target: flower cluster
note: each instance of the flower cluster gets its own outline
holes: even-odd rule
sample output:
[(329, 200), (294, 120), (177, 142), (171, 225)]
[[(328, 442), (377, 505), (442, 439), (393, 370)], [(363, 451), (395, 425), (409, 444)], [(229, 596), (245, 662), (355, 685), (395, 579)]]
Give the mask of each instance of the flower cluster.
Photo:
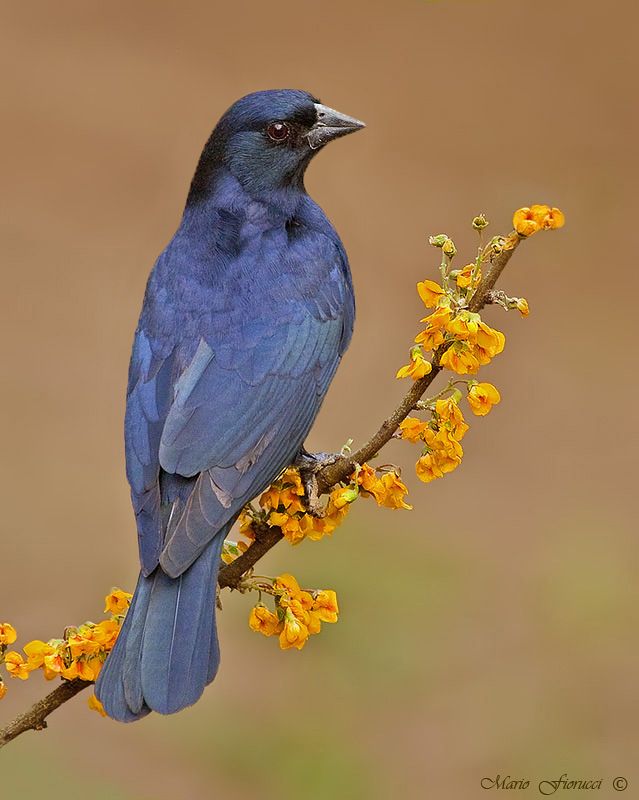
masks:
[[(366, 464), (354, 471), (348, 483), (340, 484), (333, 488), (318, 513), (309, 513), (304, 501), (305, 490), (298, 469), (289, 467), (259, 498), (259, 511), (250, 506), (245, 507), (240, 518), (240, 532), (249, 539), (255, 539), (255, 525), (260, 524), (280, 528), (285, 538), (292, 544), (297, 544), (307, 538), (316, 541), (333, 533), (348, 513), (351, 504), (360, 496), (372, 496), (379, 505), (394, 509), (411, 507), (403, 502), (408, 490), (394, 469), (374, 469)], [(229, 552), (222, 555), (228, 563), (247, 548), (239, 543), (237, 553)]]
[[(425, 280), (417, 284), (418, 293), (426, 307), (435, 309), (432, 313), (421, 320), (427, 326), (414, 338), (418, 347), (411, 350), (411, 362), (424, 357), (415, 351), (421, 347), (430, 351), (437, 351), (435, 357), (439, 365), (458, 374), (476, 374), (480, 366), (488, 364), (493, 357), (502, 352), (505, 342), (504, 335), (486, 324), (478, 313), (471, 312), (468, 308), (468, 300), (481, 279), (481, 267), (479, 263), (465, 267), (456, 277), (456, 282), (453, 287), (449, 279), (447, 290), (432, 280)], [(418, 377), (430, 373), (431, 365), (426, 361), (427, 366)], [(401, 369), (396, 377), (406, 377)]]
[[(430, 237), (429, 243), (443, 252), (440, 267), (441, 283), (427, 279), (417, 283), (417, 292), (425, 307), (433, 311), (420, 321), (426, 326), (415, 338), (415, 346), (411, 347), (409, 363), (397, 371), (397, 378), (410, 378), (417, 382), (432, 373), (433, 368), (446, 369), (461, 376), (474, 375), (504, 349), (505, 337), (502, 332), (489, 326), (477, 312), (478, 304), (472, 304), (473, 297), (482, 283), (482, 268), (498, 254), (515, 246), (519, 236), (527, 236), (539, 230), (561, 227), (565, 222), (561, 210), (543, 205), (535, 205), (514, 212), (514, 230), (508, 237), (496, 236), (484, 248), (480, 245), (476, 259), (459, 269), (452, 269), (452, 262), (458, 251), (454, 243), (445, 233)], [(426, 483), (457, 469), (463, 457), (462, 439), (468, 428), (459, 405), (462, 394), (455, 386), (465, 385), (468, 404), (475, 415), (484, 417), (500, 400), (500, 394), (493, 385), (471, 379), (452, 379), (446, 388), (431, 400), (418, 402), (417, 408), (428, 411), (431, 417), (425, 421), (412, 416), (404, 419), (396, 435), (411, 442), (423, 444), (423, 452), (416, 465), (417, 476)], [(517, 309), (523, 317), (530, 313), (526, 298), (511, 298), (500, 292), (492, 292), (491, 301), (508, 310)], [(481, 236), (488, 223), (482, 214), (471, 223)], [(424, 352), (432, 352), (432, 360), (428, 360)], [(422, 384), (427, 387), (433, 375)]]
[[(111, 617), (98, 623), (86, 622), (77, 627), (71, 626), (66, 628), (62, 637), (47, 641), (35, 640), (28, 642), (23, 648), (24, 655), (16, 651), (7, 651), (6, 646), (15, 642), (17, 637), (15, 629), (8, 623), (0, 623), (0, 661), (10, 676), (25, 681), (33, 671), (40, 669), (47, 681), (58, 677), (68, 680), (79, 679), (90, 682), (96, 680), (108, 653), (112, 649), (127, 611), (132, 595), (115, 587), (105, 598), (105, 613), (109, 613)], [(91, 698), (89, 706), (97, 710), (102, 710), (97, 698)], [(1, 683), (0, 698), (6, 693), (6, 687)]]
[(513, 227), (518, 234), (523, 237), (528, 237), (536, 233), (541, 230), (545, 230), (561, 228), (565, 223), (565, 217), (563, 213), (560, 209), (541, 204), (535, 204), (529, 207), (523, 207), (514, 212), (513, 219)]
[[(461, 462), (463, 455), (461, 441), (469, 427), (459, 406), (461, 393), (450, 386), (442, 393), (453, 392), (447, 398), (440, 397), (419, 407), (428, 409), (431, 415), (430, 420), (424, 421), (414, 417), (407, 417), (400, 425), (399, 434), (401, 438), (410, 442), (423, 444), (423, 452), (416, 465), (416, 472), (421, 481), (426, 483), (441, 477), (457, 468)], [(467, 381), (467, 400), (474, 414), (484, 416), (500, 399), (499, 392), (492, 384)]]
[(296, 579), (291, 574), (284, 574), (274, 579), (267, 584), (257, 584), (253, 587), (274, 597), (276, 610), (272, 611), (260, 601), (250, 612), (249, 625), (251, 629), (266, 636), (278, 636), (280, 649), (302, 649), (310, 636), (320, 633), (322, 623), (336, 623), (338, 618), (338, 607), (336, 593), (331, 590), (319, 590), (309, 591), (301, 589)]

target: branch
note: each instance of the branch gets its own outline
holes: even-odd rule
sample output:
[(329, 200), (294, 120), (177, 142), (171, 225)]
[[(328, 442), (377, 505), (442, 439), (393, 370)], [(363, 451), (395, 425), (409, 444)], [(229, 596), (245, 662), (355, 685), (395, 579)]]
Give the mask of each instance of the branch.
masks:
[[(381, 425), (375, 434), (357, 451), (323, 467), (316, 475), (318, 493), (325, 493), (341, 482), (347, 481), (357, 465), (370, 460), (390, 441), (401, 423), (415, 407), (442, 368), (439, 364), (442, 348), (440, 347), (434, 354), (432, 371), (425, 377), (415, 382), (394, 411)], [(76, 679), (62, 682), (58, 687), (0, 731), (0, 748), (28, 730), (42, 730), (47, 727), (46, 718), (61, 705), (93, 683)], [(281, 528), (258, 524), (255, 539), (246, 551), (232, 562), (221, 568), (218, 578), (219, 587), (237, 589), (244, 574), (249, 570), (273, 547), (283, 538)], [(475, 312), (481, 310), (490, 299), (490, 294), (522, 237), (514, 231), (501, 242), (502, 248), (496, 252), (490, 243), (481, 254), (482, 263), (490, 262), (490, 268), (486, 271), (469, 304), (469, 310)]]
[(64, 681), (42, 699), (38, 701), (26, 712), (18, 716), (15, 720), (0, 731), (0, 749), (4, 746), (23, 733), (29, 730), (44, 730), (47, 726), (46, 718), (59, 707), (93, 683), (77, 679)]
[(243, 575), (250, 569), (274, 546), (282, 539), (283, 535), (280, 528), (275, 526), (261, 525), (256, 526), (255, 539), (246, 551), (232, 562), (221, 568), (218, 577), (218, 585), (222, 588), (237, 588)]

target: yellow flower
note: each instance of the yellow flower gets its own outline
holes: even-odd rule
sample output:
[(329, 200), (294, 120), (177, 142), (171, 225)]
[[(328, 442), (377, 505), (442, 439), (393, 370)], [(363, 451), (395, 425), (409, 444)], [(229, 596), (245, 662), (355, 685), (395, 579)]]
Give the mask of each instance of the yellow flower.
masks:
[(431, 363), (424, 358), (421, 348), (418, 346), (412, 348), (410, 352), (410, 363), (399, 370), (396, 375), (396, 378), (401, 378), (410, 377), (415, 381), (420, 379), (431, 372), (432, 368)]
[(3, 699), (7, 692), (7, 688), (5, 683), (0, 679), (0, 700)]
[(240, 515), (239, 520), (240, 525), (239, 530), (240, 534), (250, 540), (255, 540), (255, 532), (253, 527), (254, 521), (251, 514), (244, 510)]
[(422, 301), (427, 308), (433, 308), (437, 306), (441, 297), (445, 296), (445, 290), (440, 285), (433, 281), (429, 280), (425, 280), (417, 283), (417, 291)]
[(444, 329), (452, 317), (450, 309), (447, 305), (441, 305), (435, 312), (424, 318), (420, 321), (426, 323), (426, 328), (415, 337), (415, 342), (422, 345), (427, 350), (433, 350), (444, 341)]
[(17, 633), (14, 627), (8, 622), (3, 622), (5, 623), (0, 623), (0, 646), (4, 646), (12, 644), (16, 641), (17, 637)]
[(479, 315), (468, 311), (463, 311), (447, 323), (446, 330), (453, 335), (456, 339), (463, 340), (474, 340), (478, 332), (480, 319)]
[(267, 518), (267, 522), (269, 526), (274, 527), (282, 527), (286, 525), (289, 519), (289, 515), (282, 512), (272, 511)]
[(286, 593), (292, 596), (296, 596), (301, 592), (299, 584), (294, 576), (287, 573), (285, 573), (275, 578), (274, 588), (278, 590)]
[(105, 651), (111, 650), (116, 640), (119, 633), (120, 627), (115, 620), (104, 620), (92, 627), (92, 634), (93, 640), (99, 644)]
[(320, 518), (307, 516), (311, 526), (307, 534), (308, 538), (312, 540), (319, 540), (325, 535), (330, 535), (340, 525), (350, 508), (350, 504), (346, 504), (340, 508), (336, 508), (330, 499), (324, 515)]
[(271, 485), (261, 496), (259, 500), (260, 506), (265, 509), (277, 509), (280, 504), (280, 489), (275, 485)]
[(401, 422), (399, 427), (401, 434), (401, 438), (410, 442), (415, 443), (423, 439), (423, 435), (428, 427), (427, 423), (413, 417), (407, 417)]
[(308, 627), (309, 619), (310, 619), (308, 610), (304, 606), (300, 600), (299, 596), (286, 601), (281, 601), (282, 607), (289, 609), (299, 622)]
[(462, 341), (458, 341), (448, 347), (441, 357), (440, 361), (440, 365), (459, 374), (473, 374), (477, 372), (480, 366), (480, 362), (467, 342)]
[(102, 663), (99, 658), (94, 658), (89, 661), (80, 659), (72, 661), (70, 665), (61, 671), (63, 677), (70, 680), (77, 678), (88, 682), (96, 680), (102, 667)]
[(286, 509), (289, 514), (300, 512), (304, 512), (304, 506), (297, 491), (294, 487), (285, 487), (280, 493), (280, 504)]
[(40, 640), (33, 640), (25, 645), (23, 649), (27, 656), (29, 665), (34, 669), (41, 667), (44, 663), (45, 656), (50, 655), (55, 652), (55, 648), (51, 646), (51, 645)]
[(67, 667), (63, 655), (63, 650), (67, 643), (60, 641), (58, 645), (52, 648), (52, 651), (44, 656), (44, 668), (48, 673), (61, 674)]
[(281, 483), (286, 487), (291, 487), (297, 495), (302, 496), (304, 495), (304, 489), (298, 469), (294, 467), (288, 467), (282, 476)]
[(476, 266), (473, 262), (462, 268), (456, 279), (457, 286), (460, 288), (476, 287), (481, 281), (481, 268)]
[(4, 659), (5, 668), (6, 668), (11, 677), (20, 679), (21, 680), (26, 680), (29, 676), (31, 668), (24, 660), (18, 652), (10, 651), (5, 654)]
[(435, 459), (432, 454), (427, 454), (419, 458), (416, 464), (416, 473), (420, 480), (427, 483), (437, 478), (443, 477), (443, 473), (439, 467)]
[(475, 357), (480, 365), (488, 364), (493, 357), (503, 351), (505, 344), (505, 337), (503, 333), (491, 328), (483, 322), (480, 322), (478, 331), (473, 351)]
[(305, 644), (309, 636), (309, 631), (307, 626), (300, 622), (291, 610), (287, 608), (285, 614), (284, 625), (279, 637), (280, 649), (287, 649), (294, 648), (301, 650)]
[(499, 393), (495, 386), (489, 383), (478, 383), (471, 386), (468, 393), (467, 399), (473, 413), (478, 416), (483, 416), (489, 413), (493, 406), (499, 403), (501, 398)]
[(76, 658), (82, 655), (93, 655), (101, 649), (101, 644), (95, 640), (92, 628), (88, 626), (84, 625), (79, 628), (77, 632), (68, 636), (68, 645), (72, 658)]
[(266, 636), (271, 636), (280, 633), (281, 625), (276, 614), (270, 611), (267, 607), (262, 604), (258, 604), (251, 611), (249, 619), (249, 627), (254, 631), (259, 632)]
[(72, 661), (70, 665), (65, 667), (60, 670), (60, 675), (64, 678), (68, 680), (73, 680), (78, 677), (78, 662)]
[(446, 428), (442, 428), (437, 433), (434, 440), (431, 444), (434, 454), (439, 466), (443, 472), (450, 472), (458, 466), (463, 456), (463, 449), (458, 439), (454, 436)]
[[(99, 656), (99, 655), (89, 659), (86, 663), (87, 665), (87, 669), (86, 673), (87, 677), (82, 679), (96, 681), (104, 664), (104, 656)], [(89, 669), (93, 676), (92, 678), (88, 677), (89, 673)]]
[(308, 612), (308, 618), (307, 627), (310, 635), (315, 635), (320, 633), (321, 629), (321, 623), (322, 621), (319, 613), (312, 610)]
[(117, 615), (121, 615), (125, 614), (130, 604), (132, 594), (124, 591), (118, 588), (113, 588), (110, 594), (105, 597), (105, 607), (104, 611)]
[(514, 212), (513, 218), (513, 227), (520, 236), (527, 237), (532, 235), (542, 228), (538, 220), (538, 216), (530, 207), (523, 207)]
[(383, 491), (382, 499), (377, 501), (379, 505), (393, 509), (404, 509), (411, 510), (412, 506), (406, 503), (404, 499), (408, 492), (406, 485), (405, 485), (394, 471), (390, 471), (383, 474), (380, 480)]
[(454, 397), (436, 400), (435, 411), (441, 422), (450, 432), (452, 437), (458, 441), (462, 439), (469, 427), (465, 422), (462, 412)]
[(563, 227), (565, 220), (564, 214), (557, 208), (552, 208), (544, 204), (535, 204), (529, 208), (534, 219), (542, 229), (551, 229)]
[(445, 475), (456, 469), (461, 463), (461, 457), (459, 457), (443, 451), (436, 453), (436, 458), (438, 467)]
[(444, 340), (444, 332), (441, 328), (435, 327), (429, 324), (426, 328), (415, 337), (415, 342), (422, 345), (426, 351), (430, 351), (436, 349)]
[[(304, 537), (299, 522), (294, 519), (293, 515), (304, 512), (304, 506), (300, 498), (304, 495), (304, 489), (299, 472), (295, 467), (289, 467), (261, 496), (259, 502), (262, 508), (273, 512), (267, 521), (271, 525), (277, 525), (282, 528), (284, 534), (291, 543), (297, 543)], [(250, 515), (242, 514), (240, 521), (240, 532), (249, 538), (254, 539), (253, 521)], [(285, 521), (283, 512), (294, 521)]]
[(364, 464), (357, 473), (353, 473), (350, 479), (356, 479), (362, 490), (366, 493), (372, 495), (378, 504), (384, 492), (384, 488), (375, 470), (367, 464)]
[(530, 207), (521, 208), (516, 211), (513, 217), (513, 225), (516, 231), (522, 236), (529, 236), (541, 229), (553, 229), (562, 227), (565, 223), (565, 216), (561, 210), (544, 204), (535, 204)]
[(279, 512), (272, 511), (267, 520), (267, 525), (280, 527), (285, 538), (293, 545), (300, 543), (312, 530), (312, 519), (309, 515), (297, 516)]
[(88, 699), (87, 706), (88, 704), (89, 709), (93, 710), (99, 713), (101, 716), (106, 717), (107, 715), (104, 709), (102, 704), (95, 694), (92, 694)]
[(335, 591), (331, 590), (319, 590), (315, 595), (313, 605), (313, 611), (316, 612), (319, 618), (322, 622), (333, 623), (337, 622), (339, 610)]
[(461, 447), (456, 440), (446, 437), (446, 447), (442, 439), (436, 443), (440, 446), (431, 452), (422, 456), (416, 464), (416, 473), (420, 480), (427, 483), (437, 478), (441, 478), (445, 474), (451, 472), (458, 467), (461, 462)]
[(553, 207), (548, 210), (542, 222), (542, 226), (546, 229), (555, 229), (563, 227), (565, 223), (565, 217), (563, 213), (560, 209)]
[(529, 316), (529, 306), (527, 300), (524, 298), (517, 298), (515, 306), (522, 316)]

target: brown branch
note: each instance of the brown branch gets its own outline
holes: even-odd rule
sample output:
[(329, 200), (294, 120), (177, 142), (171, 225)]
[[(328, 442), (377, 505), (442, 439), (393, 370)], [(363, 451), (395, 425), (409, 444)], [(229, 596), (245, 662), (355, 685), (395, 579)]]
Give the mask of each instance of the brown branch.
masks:
[[(325, 493), (338, 483), (348, 480), (356, 466), (373, 458), (391, 439), (401, 423), (415, 407), (435, 378), (441, 371), (438, 360), (443, 348), (439, 348), (434, 354), (432, 371), (425, 377), (415, 382), (392, 414), (383, 422), (378, 430), (359, 450), (322, 468), (316, 476), (319, 493)], [(28, 730), (41, 730), (47, 727), (46, 717), (92, 683), (76, 679), (63, 683), (0, 731), (0, 748)], [(238, 588), (243, 575), (249, 570), (273, 547), (284, 537), (279, 527), (257, 526), (255, 540), (243, 554), (220, 570), (218, 581), (220, 588)], [(469, 309), (474, 312), (480, 311), (489, 300), (491, 292), (521, 239), (514, 231), (505, 240), (505, 245), (498, 253), (488, 244), (482, 255), (482, 263), (489, 262), (491, 267), (486, 271), (469, 304)]]
[(29, 730), (44, 730), (47, 726), (46, 718), (59, 707), (89, 686), (93, 685), (92, 682), (76, 679), (68, 681), (64, 681), (45, 697), (38, 701), (26, 712), (20, 715), (12, 722), (0, 730), (0, 749), (21, 734)]
[(221, 568), (218, 577), (219, 588), (237, 588), (243, 575), (250, 569), (276, 544), (282, 539), (283, 535), (280, 528), (265, 525), (256, 527), (256, 538), (246, 551), (232, 562)]

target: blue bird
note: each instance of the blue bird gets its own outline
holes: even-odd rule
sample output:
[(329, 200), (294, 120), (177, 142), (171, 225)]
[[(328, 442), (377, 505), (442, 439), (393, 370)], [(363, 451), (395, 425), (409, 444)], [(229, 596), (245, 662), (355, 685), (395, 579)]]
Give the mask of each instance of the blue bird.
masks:
[(217, 673), (220, 658), (215, 618), (217, 580), (223, 541), (244, 505), (265, 489), (298, 455), (351, 337), (355, 311), (351, 277), (346, 252), (332, 224), (304, 189), (304, 173), (313, 156), (331, 140), (362, 128), (364, 123), (325, 106), (305, 91), (275, 90), (253, 93), (239, 100), (222, 116), (202, 151), (178, 230), (159, 257), (149, 277), (130, 362), (125, 425), (127, 475), (137, 524), (141, 570), (135, 593), (117, 641), (99, 676), (95, 691), (111, 718), (131, 722), (153, 711), (168, 715), (196, 702)]

